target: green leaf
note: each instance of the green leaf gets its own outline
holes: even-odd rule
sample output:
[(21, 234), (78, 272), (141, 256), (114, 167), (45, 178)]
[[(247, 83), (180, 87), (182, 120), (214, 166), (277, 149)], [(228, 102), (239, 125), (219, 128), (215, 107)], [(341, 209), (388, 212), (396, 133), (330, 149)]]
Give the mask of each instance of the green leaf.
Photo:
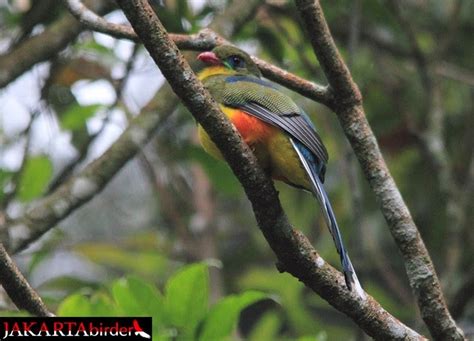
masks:
[(89, 316), (91, 313), (91, 305), (87, 298), (80, 294), (75, 294), (68, 297), (62, 301), (57, 310), (57, 316)]
[(258, 321), (253, 328), (251, 332), (248, 336), (248, 341), (258, 341), (266, 339), (270, 339), (273, 340), (277, 339), (278, 333), (281, 327), (281, 322), (279, 317), (277, 313), (273, 311), (264, 314)]
[(132, 272), (141, 275), (162, 274), (166, 268), (167, 264), (167, 259), (163, 256), (157, 253), (156, 250), (151, 250), (133, 251), (127, 250), (121, 245), (112, 245), (105, 243), (95, 242), (97, 243), (86, 243), (76, 246), (74, 250), (94, 262), (125, 271), (126, 272)]
[(85, 126), (86, 121), (96, 113), (103, 105), (90, 105), (82, 106), (78, 104), (73, 104), (68, 110), (62, 114), (61, 121), (61, 127), (66, 130), (76, 130), (81, 128)]
[(212, 308), (206, 318), (201, 332), (198, 339), (202, 341), (213, 340), (220, 340), (230, 335), (234, 329), (238, 321), (241, 311), (252, 304), (263, 299), (268, 298), (268, 295), (257, 291), (248, 291), (238, 295), (232, 295), (225, 298), (215, 305)]
[(117, 316), (121, 315), (121, 311), (117, 307), (109, 296), (102, 292), (97, 292), (89, 298), (81, 294), (74, 294), (64, 299), (59, 306), (57, 311), (57, 315), (62, 316)]
[(267, 292), (271, 292), (277, 295), (279, 301), (285, 310), (289, 322), (293, 329), (299, 333), (312, 334), (321, 330), (320, 320), (312, 318), (311, 314), (306, 307), (306, 302), (302, 302), (302, 290), (304, 290), (304, 285), (300, 282), (296, 281), (292, 276), (286, 273), (281, 274), (269, 269), (253, 269), (240, 278), (240, 288), (255, 288)]
[(174, 326), (182, 328), (185, 336), (190, 337), (197, 325), (204, 317), (208, 311), (209, 281), (209, 277), (207, 265), (200, 263), (187, 266), (170, 278), (166, 285), (166, 310), (168, 322)]
[(88, 290), (96, 290), (99, 286), (99, 284), (90, 280), (89, 281), (83, 278), (70, 276), (59, 276), (57, 277), (53, 277), (42, 283), (39, 288), (46, 291), (63, 291), (67, 293), (72, 293), (77, 291), (83, 288), (88, 288)]
[(19, 311), (15, 310), (15, 311), (2, 310), (1, 315), (3, 317), (27, 317), (32, 316), (31, 314), (26, 311), (21, 310)]
[(109, 296), (102, 292), (97, 292), (99, 293), (94, 294), (90, 300), (89, 305), (90, 303), (90, 316), (118, 316), (122, 315), (121, 312)]
[(53, 173), (53, 167), (51, 161), (47, 158), (43, 156), (36, 156), (27, 158), (25, 166), (20, 177), (18, 193), (18, 197), (21, 201), (26, 202), (31, 200), (43, 193)]
[(130, 277), (119, 280), (113, 283), (112, 288), (113, 297), (125, 315), (148, 316), (158, 317), (158, 312), (162, 311), (163, 309), (164, 300), (162, 296), (155, 287), (154, 285), (131, 275)]

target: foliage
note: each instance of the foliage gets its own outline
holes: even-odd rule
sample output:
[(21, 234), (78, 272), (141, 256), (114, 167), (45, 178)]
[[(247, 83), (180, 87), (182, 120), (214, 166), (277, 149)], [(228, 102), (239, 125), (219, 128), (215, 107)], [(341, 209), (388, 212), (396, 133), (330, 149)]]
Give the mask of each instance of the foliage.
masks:
[(50, 160), (43, 156), (29, 157), (25, 162), (25, 166), (21, 174), (19, 183), (18, 198), (22, 201), (29, 201), (43, 193), (53, 173), (53, 168)]
[(94, 115), (101, 106), (99, 105), (90, 105), (82, 106), (75, 104), (68, 110), (62, 115), (61, 122), (61, 127), (66, 130), (75, 130), (84, 126), (87, 120)]
[(134, 276), (119, 279), (111, 283), (106, 290), (98, 290), (87, 297), (79, 293), (68, 296), (60, 304), (57, 311), (58, 316), (151, 316), (153, 320), (153, 338), (157, 340), (218, 340), (225, 339), (231, 335), (235, 328), (241, 311), (254, 303), (268, 297), (264, 293), (256, 291), (247, 291), (237, 295), (231, 295), (223, 298), (211, 307), (208, 306), (209, 297), (208, 292), (209, 280), (207, 265), (200, 263), (183, 267), (167, 281), (163, 294), (151, 283)]

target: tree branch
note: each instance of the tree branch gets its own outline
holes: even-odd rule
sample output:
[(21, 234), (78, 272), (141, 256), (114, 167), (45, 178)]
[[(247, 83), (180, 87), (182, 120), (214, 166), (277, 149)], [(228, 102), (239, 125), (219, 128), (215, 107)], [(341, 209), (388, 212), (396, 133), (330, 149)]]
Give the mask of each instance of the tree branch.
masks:
[[(65, 15), (52, 24), (41, 33), (30, 38), (21, 43), (13, 50), (5, 54), (0, 56), (0, 88), (4, 87), (36, 64), (45, 61), (54, 56), (66, 47), (72, 41), (77, 37), (84, 27), (67, 13)], [(99, 13), (103, 14), (112, 9), (110, 1), (98, 0), (100, 1), (88, 1), (92, 8)]]
[(313, 48), (325, 73), (335, 97), (338, 102), (335, 107), (340, 122), (358, 158), (366, 177), (374, 192), (393, 236), (404, 258), (406, 271), (413, 291), (417, 299), (421, 314), (430, 331), (434, 338), (442, 340), (451, 339), (463, 339), (463, 333), (456, 325), (449, 313), (430, 257), (407, 207), (386, 165), (377, 143), (376, 139), (367, 121), (361, 102), (361, 97), (358, 87), (353, 81), (350, 73), (338, 52), (325, 19), (319, 0), (296, 0), (297, 7), (308, 31)]
[(1, 243), (0, 244), (0, 283), (5, 290), (12, 301), (20, 309), (25, 310), (34, 315), (41, 316), (53, 316), (48, 310), (37, 293), (32, 288), (16, 266)]
[(131, 55), (125, 65), (125, 70), (124, 75), (115, 82), (112, 82), (115, 93), (115, 100), (108, 107), (106, 116), (99, 130), (92, 134), (87, 136), (87, 137), (78, 148), (78, 155), (68, 163), (61, 170), (53, 179), (48, 186), (47, 194), (51, 193), (73, 173), (77, 165), (78, 165), (85, 160), (88, 154), (89, 148), (92, 144), (102, 133), (106, 128), (113, 110), (122, 100), (122, 95), (126, 84), (132, 70), (135, 59), (138, 49), (138, 45), (135, 45)]
[(161, 123), (170, 115), (177, 104), (177, 100), (168, 87), (164, 86), (160, 91), (159, 107), (152, 111), (144, 111), (134, 119), (114, 144), (100, 157), (87, 166), (78, 174), (70, 178), (49, 195), (41, 199), (31, 207), (27, 211), (22, 217), (9, 222), (7, 226), (3, 226), (2, 230), (8, 234), (8, 240), (5, 241), (5, 245), (14, 252), (21, 250), (53, 227), (78, 207), (87, 202), (104, 188), (113, 177), (140, 149), (150, 138)]
[(187, 63), (181, 55), (146, 0), (133, 1), (119, 0), (118, 2), (137, 33), (164, 75), (168, 80), (176, 93), (213, 140), (219, 146), (224, 157), (241, 183), (252, 205), (258, 223), (265, 237), (278, 257), (281, 269), (290, 272), (319, 294), (331, 304), (351, 317), (369, 334), (377, 338), (404, 339), (418, 339), (422, 337), (402, 324), (387, 312), (370, 296), (364, 301), (344, 287), (342, 275), (326, 263), (316, 252), (302, 234), (292, 229), (278, 199), (277, 193), (271, 181), (260, 168), (254, 156), (247, 145), (243, 143), (235, 128), (221, 112), (216, 104), (198, 80)]
[[(333, 104), (333, 99), (326, 87), (308, 81), (262, 60), (253, 56), (254, 61), (258, 66), (264, 76), (304, 96), (326, 105), (331, 108)], [(83, 5), (80, 0), (65, 0), (66, 5), (74, 16), (85, 25), (91, 29), (118, 38), (123, 38), (138, 41), (137, 37), (133, 30), (130, 26), (111, 23), (96, 14)], [(204, 29), (197, 34), (188, 35), (180, 34), (169, 34), (170, 37), (179, 48), (184, 50), (205, 51), (213, 49), (215, 46), (223, 44), (232, 44), (212, 30), (213, 29), (219, 30), (226, 26), (223, 21), (219, 21), (211, 25), (212, 29)]]
[(362, 96), (357, 86), (353, 81), (350, 72), (342, 59), (330, 33), (321, 8), (318, 2), (314, 2), (310, 0), (300, 1), (296, 1), (300, 15), (303, 19), (313, 48), (323, 70), (329, 82), (330, 90), (335, 99), (334, 109), (345, 108), (360, 105), (362, 101)]

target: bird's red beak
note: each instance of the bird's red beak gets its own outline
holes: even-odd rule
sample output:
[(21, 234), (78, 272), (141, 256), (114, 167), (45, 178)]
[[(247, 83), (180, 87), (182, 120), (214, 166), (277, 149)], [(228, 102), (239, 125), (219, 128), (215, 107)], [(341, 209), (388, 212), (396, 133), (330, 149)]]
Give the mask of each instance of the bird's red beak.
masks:
[(199, 60), (207, 64), (212, 65), (220, 65), (221, 63), (221, 62), (217, 56), (213, 52), (209, 51), (205, 52), (203, 52), (198, 55), (197, 58)]

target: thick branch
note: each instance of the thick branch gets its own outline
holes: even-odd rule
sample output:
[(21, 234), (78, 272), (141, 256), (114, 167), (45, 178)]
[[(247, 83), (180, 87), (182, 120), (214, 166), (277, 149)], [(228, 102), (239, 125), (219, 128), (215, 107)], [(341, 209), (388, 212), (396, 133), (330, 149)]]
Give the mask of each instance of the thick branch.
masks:
[(323, 86), (306, 80), (280, 68), (253, 56), (252, 58), (259, 68), (265, 77), (290, 89), (306, 97), (323, 104), (331, 108), (334, 106), (335, 102), (332, 94), (329, 90), (327, 86)]
[(300, 1), (296, 0), (298, 9), (309, 33), (309, 38), (323, 70), (329, 82), (332, 93), (336, 100), (335, 109), (339, 106), (343, 107), (346, 106), (357, 105), (361, 103), (362, 97), (358, 88), (354, 82), (348, 69), (341, 57), (327, 26), (322, 9), (319, 5), (319, 3), (312, 0), (308, 0)]
[(199, 81), (168, 35), (146, 0), (133, 1), (119, 0), (119, 4), (147, 49), (176, 93), (213, 140), (221, 149), (223, 155), (242, 184), (254, 210), (258, 224), (269, 243), (277, 255), (283, 270), (293, 274), (337, 308), (353, 318), (368, 334), (378, 338), (403, 339), (420, 339), (420, 336), (399, 322), (369, 296), (365, 301), (344, 288), (342, 275), (322, 260), (303, 235), (292, 229), (282, 209), (275, 189), (271, 181), (259, 166), (254, 156), (246, 144), (244, 144), (233, 126), (223, 114)]
[(361, 97), (357, 86), (353, 81), (349, 72), (338, 52), (325, 19), (321, 6), (317, 0), (296, 0), (297, 7), (308, 31), (314, 50), (327, 77), (336, 98), (340, 103), (336, 105), (336, 112), (343, 128), (358, 158), (364, 172), (375, 194), (391, 232), (404, 258), (406, 270), (412, 289), (417, 299), (421, 314), (431, 333), (437, 339), (443, 340), (450, 339), (463, 339), (462, 331), (457, 327), (446, 306), (439, 282), (429, 255), (407, 207), (386, 165), (360, 102)]
[(14, 263), (1, 243), (0, 244), (0, 283), (5, 290), (12, 301), (20, 309), (25, 310), (34, 315), (41, 316), (52, 316), (38, 295), (33, 289), (21, 273)]

